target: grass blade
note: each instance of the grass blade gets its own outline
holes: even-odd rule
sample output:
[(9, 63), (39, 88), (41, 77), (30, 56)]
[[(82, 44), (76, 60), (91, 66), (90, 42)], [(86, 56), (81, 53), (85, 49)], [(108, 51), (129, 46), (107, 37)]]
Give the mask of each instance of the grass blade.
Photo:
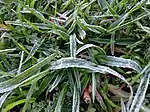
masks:
[(23, 59), (24, 55), (24, 51), (22, 51), (21, 56), (21, 57), (18, 69), (17, 74), (20, 74), (22, 66)]
[(138, 112), (141, 107), (145, 97), (146, 91), (147, 90), (150, 78), (150, 63), (144, 68), (148, 68), (143, 70), (145, 70), (144, 74), (145, 73), (141, 80), (140, 84), (137, 91), (133, 100), (133, 103), (132, 104), (129, 112)]
[(142, 30), (150, 34), (150, 28), (142, 25), (140, 22), (137, 22), (137, 24), (140, 28), (144, 29)]
[(65, 27), (64, 29), (62, 26), (55, 24), (55, 23), (48, 20), (44, 17), (42, 13), (33, 8), (27, 8), (30, 12), (31, 10), (31, 13), (44, 22), (50, 25), (48, 26), (50, 27), (57, 28), (63, 31), (65, 31)]
[(111, 66), (121, 67), (126, 68), (130, 68), (134, 70), (135, 70), (140, 73), (142, 70), (141, 66), (139, 64), (132, 60), (128, 59), (126, 59), (118, 57), (107, 56), (107, 57), (102, 58), (104, 59), (100, 58), (103, 60), (99, 61), (103, 64), (105, 64)]
[(92, 96), (93, 104), (95, 102), (96, 90), (96, 84), (97, 86), (96, 82), (96, 78), (94, 73), (92, 73)]
[(1, 108), (5, 100), (7, 99), (8, 95), (10, 95), (11, 91), (9, 92), (4, 93), (1, 97), (0, 95), (0, 108)]
[(77, 50), (76, 55), (77, 55), (84, 50), (88, 48), (93, 47), (100, 48), (98, 46), (91, 44), (87, 44), (81, 47)]
[(68, 88), (68, 84), (66, 84), (62, 90), (58, 99), (57, 104), (55, 108), (55, 111), (53, 112), (61, 112), (62, 107), (64, 102), (65, 96)]
[[(2, 108), (2, 112), (7, 112), (16, 106), (22, 104), (26, 102), (26, 99), (21, 99), (23, 100), (19, 100), (10, 104), (8, 104), (3, 110)], [(30, 103), (35, 102), (35, 99), (33, 98), (29, 101)]]
[(26, 101), (22, 110), (22, 112), (26, 112), (28, 105), (29, 101), (30, 101), (34, 91), (35, 91), (36, 83), (38, 82), (33, 82), (31, 85), (31, 86), (26, 96)]
[(74, 34), (70, 36), (70, 53), (71, 57), (76, 57), (76, 35)]
[(113, 7), (110, 6), (106, 0), (104, 0), (106, 5), (107, 6), (109, 11), (112, 15), (116, 15), (112, 17), (114, 17), (114, 19), (119, 19), (115, 16), (118, 15), (116, 12), (113, 8)]
[(125, 105), (122, 98), (121, 99), (121, 106), (122, 112), (127, 112), (126, 109)]
[(8, 52), (12, 52), (16, 50), (16, 48), (12, 49), (8, 49), (0, 50), (0, 54), (7, 53)]
[(38, 90), (35, 92), (37, 94), (33, 94), (35, 98), (38, 98), (41, 93), (47, 88), (52, 80), (53, 80), (54, 76), (53, 77), (50, 73), (50, 75), (47, 75), (43, 80), (40, 85)]
[(90, 76), (89, 78), (88, 74), (84, 74), (84, 77), (82, 78), (81, 85), (82, 88), (81, 91), (82, 89), (81, 94), (83, 94), (84, 90), (88, 84), (90, 80)]
[(57, 76), (54, 81), (52, 85), (50, 85), (48, 91), (49, 89), (49, 93), (50, 92), (58, 85), (61, 80), (63, 76), (63, 74), (61, 75), (57, 75)]
[(129, 87), (131, 91), (131, 95), (129, 99), (129, 103), (130, 105), (133, 96), (133, 92), (132, 88), (127, 80), (121, 75), (117, 72), (113, 70), (108, 67), (97, 65), (91, 62), (87, 61), (83, 59), (70, 57), (68, 58), (62, 58), (56, 61), (51, 64), (52, 66), (49, 68), (52, 70), (56, 70), (65, 68), (69, 68), (74, 67), (88, 69), (92, 71), (93, 72), (105, 73), (103, 74), (108, 73), (109, 73), (121, 79), (128, 84)]
[(14, 89), (18, 87), (22, 82), (23, 81), (28, 78), (32, 74), (38, 70), (36, 69), (38, 69), (49, 63), (53, 58), (54, 60), (55, 54), (53, 54), (49, 56), (33, 66), (29, 68), (17, 76), (7, 81), (3, 82), (0, 83), (0, 93), (3, 93)]
[(77, 86), (76, 85), (78, 84), (75, 84), (74, 87), (73, 100), (72, 108), (72, 112), (80, 112), (79, 106), (80, 104), (80, 96)]
[(28, 56), (23, 63), (26, 63), (32, 56), (33, 58), (33, 56), (36, 52), (40, 46), (41, 46), (45, 39), (46, 38), (43, 39), (35, 40), (35, 43), (30, 52)]

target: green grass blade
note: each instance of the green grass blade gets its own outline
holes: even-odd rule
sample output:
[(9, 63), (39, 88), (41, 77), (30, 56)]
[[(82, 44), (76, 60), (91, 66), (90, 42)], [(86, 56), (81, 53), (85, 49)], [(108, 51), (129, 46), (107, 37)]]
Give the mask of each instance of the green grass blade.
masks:
[(45, 38), (41, 38), (43, 39), (35, 40), (35, 43), (30, 52), (28, 56), (23, 63), (26, 63), (32, 56), (33, 58), (33, 56), (37, 51), (42, 44), (45, 40)]
[(150, 63), (144, 68), (147, 68), (143, 70), (145, 70), (144, 75), (141, 80), (140, 84), (137, 91), (133, 100), (133, 102), (130, 108), (130, 111), (128, 112), (138, 112), (141, 107), (145, 97), (146, 91), (147, 91), (150, 78)]
[(38, 82), (33, 82), (31, 85), (31, 86), (26, 96), (26, 101), (22, 110), (22, 112), (26, 112), (28, 105), (29, 101), (30, 101), (33, 94), (35, 90), (36, 84)]
[(73, 100), (72, 108), (72, 112), (80, 112), (79, 106), (80, 104), (80, 96), (77, 86), (77, 84), (75, 84), (74, 87)]
[(99, 103), (103, 110), (106, 110), (104, 111), (108, 112), (107, 106), (106, 106), (102, 97), (98, 91), (96, 91), (96, 99)]
[[(2, 108), (2, 112), (8, 112), (9, 111), (16, 106), (22, 104), (26, 102), (26, 99), (22, 99), (17, 101), (7, 105), (3, 110)], [(35, 99), (33, 98), (29, 101), (30, 103), (35, 102)]]
[(91, 44), (87, 44), (81, 47), (77, 50), (76, 55), (77, 55), (84, 50), (88, 48), (93, 47), (100, 48), (98, 46)]
[(88, 84), (90, 80), (90, 76), (89, 78), (88, 74), (84, 74), (84, 77), (82, 78), (81, 85), (82, 88), (81, 91), (82, 89), (81, 94), (83, 94), (84, 90)]
[[(128, 11), (129, 12), (125, 14), (113, 23), (112, 23), (108, 29), (109, 30), (116, 29), (118, 27), (124, 22), (129, 15), (132, 15), (130, 14), (137, 10), (141, 8), (144, 4), (146, 0), (142, 0), (142, 1), (137, 3), (133, 8)], [(111, 31), (107, 31), (109, 32)]]
[(100, 58), (103, 60), (99, 61), (103, 64), (105, 64), (111, 66), (121, 67), (126, 68), (130, 68), (134, 70), (135, 70), (140, 73), (142, 70), (141, 66), (136, 62), (132, 60), (128, 59), (120, 58), (122, 57), (116, 57), (108, 56), (106, 57), (102, 58), (104, 59)]
[(111, 7), (111, 4), (110, 6), (106, 0), (104, 0), (106, 5), (107, 6), (109, 11), (113, 16), (114, 14), (113, 18), (114, 16), (114, 19), (119, 19), (115, 16), (118, 15), (114, 9), (115, 8)]
[(62, 90), (58, 99), (57, 104), (55, 108), (55, 111), (53, 112), (61, 112), (62, 107), (64, 102), (65, 96), (68, 88), (68, 84), (65, 84), (64, 88)]
[(111, 36), (111, 40), (110, 45), (111, 43), (110, 47), (111, 45), (110, 49), (111, 47), (111, 55), (114, 55), (115, 41), (114, 42), (115, 38), (115, 32), (113, 32)]
[(77, 70), (73, 70), (75, 79), (76, 85), (77, 83), (77, 88), (80, 94), (81, 92), (81, 87), (80, 74)]
[(31, 10), (31, 13), (41, 20), (45, 23), (49, 24), (49, 27), (57, 28), (63, 31), (65, 31), (65, 27), (64, 29), (62, 26), (55, 24), (55, 23), (48, 20), (44, 17), (42, 13), (33, 8), (27, 8), (30, 12)]
[(71, 57), (76, 57), (76, 45), (77, 47), (76, 42), (76, 35), (74, 34), (70, 36), (70, 53)]
[(54, 77), (54, 76), (50, 74), (51, 75), (48, 75), (44, 78), (39, 87), (39, 89), (34, 93), (36, 94), (33, 94), (35, 98), (38, 98), (41, 93), (47, 88)]
[(12, 91), (8, 92), (7, 92), (0, 96), (0, 108), (1, 108), (4, 102), (10, 94), (11, 92)]
[(0, 54), (7, 53), (8, 52), (12, 52), (16, 50), (16, 48), (12, 49), (8, 49), (0, 50)]
[(18, 69), (17, 74), (20, 74), (22, 66), (23, 59), (24, 55), (24, 51), (22, 51), (21, 56), (21, 57)]
[(137, 22), (137, 25), (142, 29), (144, 29), (142, 30), (150, 34), (150, 28), (142, 25), (140, 22)]
[(9, 72), (12, 68), (5, 55), (4, 54), (0, 54), (0, 58), (4, 64), (4, 65), (8, 70)]
[[(149, 15), (150, 14), (146, 14), (142, 15), (142, 13), (140, 16), (133, 20), (120, 25), (120, 23), (123, 23), (126, 18), (127, 15), (125, 15), (121, 18), (119, 18), (121, 19), (115, 22), (117, 23), (112, 23), (112, 26), (109, 27), (107, 31), (108, 33), (119, 30), (120, 29), (127, 26), (132, 24), (140, 20)], [(113, 24), (114, 24), (114, 25), (113, 26)], [(119, 25), (116, 25), (117, 24)]]
[(92, 73), (92, 98), (93, 104), (95, 102), (96, 90), (96, 84), (97, 86), (96, 82), (96, 78), (94, 73)]
[(22, 82), (22, 81), (26, 80), (30, 75), (31, 77), (33, 73), (37, 71), (37, 69), (38, 69), (49, 63), (51, 60), (55, 58), (55, 54), (53, 54), (49, 56), (33, 66), (29, 68), (17, 76), (7, 81), (3, 82), (0, 83), (0, 93), (3, 93), (14, 89), (19, 86)]
[(62, 79), (63, 75), (64, 74), (60, 75), (57, 75), (57, 76), (54, 81), (49, 87), (49, 89), (48, 89), (50, 93), (56, 86), (57, 86)]
[(106, 101), (113, 107), (120, 109), (120, 106), (119, 106), (109, 99), (105, 93), (102, 93), (103, 96)]
[(32, 84), (33, 81), (37, 81), (44, 77), (48, 74), (49, 74), (49, 69), (48, 69), (44, 71), (36, 74), (32, 76), (31, 76), (23, 81), (17, 85), (15, 86), (22, 86), (20, 87), (28, 86), (26, 85)]
[[(13, 41), (20, 50), (23, 51), (29, 55), (30, 54), (26, 48), (26, 47), (23, 46), (25, 45), (22, 45), (15, 40), (14, 38), (9, 35), (8, 37), (13, 40)], [(31, 57), (35, 60), (38, 60), (34, 57)]]
[(105, 73), (103, 74), (108, 73), (109, 73), (121, 79), (128, 84), (131, 91), (131, 95), (129, 99), (129, 102), (130, 104), (133, 96), (133, 92), (132, 88), (127, 80), (121, 75), (117, 72), (113, 70), (108, 67), (97, 65), (91, 62), (87, 61), (83, 59), (71, 57), (67, 58), (62, 58), (56, 61), (51, 64), (52, 66), (49, 68), (52, 70), (56, 70), (65, 68), (69, 68), (74, 67), (88, 69), (92, 71), (93, 72)]
[(43, 31), (39, 29), (36, 25), (25, 19), (25, 20), (27, 23), (28, 24), (34, 29), (39, 32), (42, 33)]
[[(19, 21), (5, 21), (6, 24), (11, 25), (18, 26), (22, 26), (27, 28), (31, 28), (33, 27), (25, 22), (22, 22), (22, 23)], [(49, 27), (50, 26), (44, 23), (31, 23), (39, 29), (44, 30), (51, 30), (51, 28)]]
[(85, 25), (83, 26), (90, 30), (96, 33), (106, 32), (106, 29), (100, 26), (87, 24), (85, 21), (86, 20), (81, 19), (83, 20), (78, 21), (79, 23), (77, 24), (80, 24)]

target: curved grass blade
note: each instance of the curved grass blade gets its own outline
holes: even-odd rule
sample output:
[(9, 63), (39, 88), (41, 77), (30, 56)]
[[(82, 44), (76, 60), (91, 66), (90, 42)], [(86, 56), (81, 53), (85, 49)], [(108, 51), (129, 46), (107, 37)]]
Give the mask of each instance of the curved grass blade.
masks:
[[(3, 110), (2, 108), (2, 112), (7, 112), (16, 106), (22, 104), (26, 102), (26, 99), (22, 99), (22, 100), (17, 101), (7, 105)], [(35, 102), (35, 98), (31, 98), (32, 99), (28, 102), (32, 103)]]
[(2, 93), (12, 90), (16, 88), (21, 84), (23, 84), (21, 83), (29, 77), (32, 76), (33, 73), (37, 71), (37, 69), (38, 69), (49, 63), (52, 59), (54, 59), (56, 54), (53, 54), (49, 56), (33, 66), (29, 68), (17, 76), (7, 81), (3, 82), (0, 83), (0, 93)]
[(77, 24), (81, 24), (88, 29), (96, 33), (106, 32), (106, 29), (100, 26), (87, 24), (85, 21), (86, 20), (80, 19), (82, 20), (78, 21), (79, 23)]
[(4, 102), (7, 98), (8, 96), (11, 92), (12, 91), (4, 93), (1, 97), (0, 95), (0, 108), (1, 108)]
[(67, 83), (62, 90), (58, 99), (57, 104), (55, 108), (55, 111), (53, 112), (61, 112), (62, 107), (64, 102), (65, 97), (68, 87), (68, 83)]
[(143, 70), (145, 70), (144, 74), (145, 73), (141, 80), (140, 84), (137, 91), (133, 100), (133, 103), (132, 104), (129, 112), (138, 112), (141, 107), (144, 100), (145, 96), (148, 86), (150, 78), (150, 63), (144, 68), (147, 68)]
[(126, 68), (130, 68), (134, 70), (135, 70), (140, 73), (142, 70), (141, 66), (137, 63), (134, 61), (129, 59), (125, 59), (120, 57), (116, 57), (108, 56), (107, 57), (103, 57), (99, 60), (102, 60), (100, 61), (103, 65), (104, 64), (111, 66), (121, 67)]
[(77, 50), (76, 55), (77, 55), (84, 50), (88, 48), (93, 47), (100, 48), (104, 53), (103, 49), (102, 49), (99, 47), (95, 45), (91, 44), (87, 44), (81, 47)]
[(129, 103), (130, 105), (133, 96), (133, 92), (132, 88), (127, 80), (121, 75), (117, 72), (113, 70), (108, 67), (97, 65), (91, 62), (87, 61), (83, 59), (71, 57), (67, 57), (69, 58), (62, 58), (56, 61), (51, 64), (52, 66), (49, 68), (52, 70), (56, 70), (65, 68), (69, 68), (74, 67), (88, 69), (94, 72), (105, 73), (103, 74), (108, 73), (109, 73), (121, 79), (128, 84), (129, 87), (131, 92), (131, 95), (129, 99)]

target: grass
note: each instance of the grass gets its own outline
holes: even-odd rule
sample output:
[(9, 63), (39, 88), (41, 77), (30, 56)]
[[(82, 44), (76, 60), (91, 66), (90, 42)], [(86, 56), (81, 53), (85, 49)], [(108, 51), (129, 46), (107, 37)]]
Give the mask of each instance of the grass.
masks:
[(150, 90), (148, 86), (150, 77), (150, 24), (150, 9), (150, 0), (133, 0), (135, 1), (127, 0), (53, 0), (2, 0), (0, 2), (0, 85), (0, 111), (5, 112), (85, 112), (146, 112), (150, 111), (150, 99), (149, 95)]

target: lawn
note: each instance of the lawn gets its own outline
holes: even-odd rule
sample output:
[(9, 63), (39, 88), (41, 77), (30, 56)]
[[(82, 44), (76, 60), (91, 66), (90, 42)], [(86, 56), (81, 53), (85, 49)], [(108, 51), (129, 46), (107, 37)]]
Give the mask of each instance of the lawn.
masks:
[(0, 0), (0, 111), (3, 112), (150, 112), (150, 90), (149, 86), (150, 74), (150, 0)]

